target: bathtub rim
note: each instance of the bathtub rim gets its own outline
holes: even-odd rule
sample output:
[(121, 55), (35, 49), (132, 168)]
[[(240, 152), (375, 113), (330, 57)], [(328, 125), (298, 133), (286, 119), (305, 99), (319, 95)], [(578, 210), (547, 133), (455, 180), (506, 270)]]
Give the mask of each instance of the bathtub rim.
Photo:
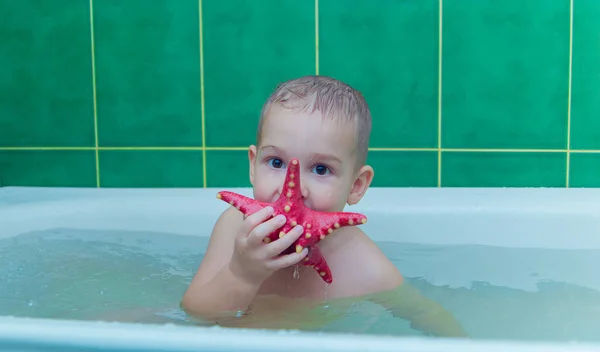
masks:
[[(487, 245), (509, 247), (527, 247), (569, 249), (600, 249), (600, 236), (596, 235), (600, 227), (600, 189), (518, 188), (370, 188), (360, 204), (346, 207), (345, 211), (362, 212), (369, 217), (368, 223), (361, 226), (373, 240), (442, 245)], [(228, 204), (216, 199), (218, 190), (229, 190), (252, 197), (252, 188), (201, 188), (183, 189), (179, 188), (159, 189), (3, 187), (0, 191), (0, 238), (38, 230), (69, 227), (76, 229), (150, 231), (170, 232), (195, 236), (209, 236), (213, 224)], [(398, 224), (394, 231), (390, 231), (391, 224)]]
[[(8, 317), (0, 316), (0, 347), (5, 345), (22, 347), (45, 349), (52, 347), (68, 350), (96, 350), (100, 346), (109, 351), (209, 351), (218, 351), (229, 352), (235, 350), (270, 352), (283, 351), (299, 351), (292, 346), (301, 346), (302, 350), (314, 348), (324, 352), (343, 351), (347, 352), (371, 350), (376, 351), (398, 351), (400, 345), (403, 350), (436, 352), (440, 351), (462, 351), (466, 352), (486, 350), (493, 352), (514, 349), (527, 352), (590, 351), (600, 351), (600, 344), (586, 343), (559, 343), (516, 341), (482, 340), (391, 336), (291, 331), (261, 330), (233, 328), (193, 327), (184, 326), (63, 320)], [(64, 345), (68, 340), (68, 348)]]

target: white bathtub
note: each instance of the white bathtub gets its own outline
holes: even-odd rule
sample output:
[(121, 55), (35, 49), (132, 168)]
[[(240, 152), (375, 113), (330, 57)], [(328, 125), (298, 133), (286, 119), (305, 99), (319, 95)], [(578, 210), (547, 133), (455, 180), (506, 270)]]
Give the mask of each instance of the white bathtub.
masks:
[[(346, 209), (365, 213), (370, 219), (363, 228), (376, 241), (447, 245), (485, 245), (509, 248), (600, 249), (600, 189), (420, 189), (372, 188), (360, 204)], [(163, 351), (307, 351), (393, 351), (401, 350), (420, 351), (504, 351), (512, 348), (524, 351), (581, 351), (600, 350), (600, 345), (587, 344), (537, 343), (438, 339), (296, 332), (287, 332), (131, 324), (0, 317), (0, 349), (12, 348), (20, 350), (90, 350), (101, 348), (112, 351), (128, 350)], [(228, 205), (215, 199), (216, 189), (90, 189), (22, 188), (0, 188), (0, 238), (16, 236), (27, 232), (57, 228), (172, 232), (192, 236), (207, 236), (216, 218)], [(459, 271), (430, 262), (419, 267), (419, 274), (439, 283), (454, 286), (467, 285), (474, 280), (482, 280), (508, 286), (529, 289), (533, 279), (519, 274), (509, 275), (510, 264), (502, 272), (481, 271), (482, 263), (463, 263)], [(558, 262), (544, 268), (546, 279), (586, 285), (600, 290), (600, 276), (596, 267), (574, 272), (563, 269), (569, 264)], [(229, 189), (250, 196), (251, 189)]]

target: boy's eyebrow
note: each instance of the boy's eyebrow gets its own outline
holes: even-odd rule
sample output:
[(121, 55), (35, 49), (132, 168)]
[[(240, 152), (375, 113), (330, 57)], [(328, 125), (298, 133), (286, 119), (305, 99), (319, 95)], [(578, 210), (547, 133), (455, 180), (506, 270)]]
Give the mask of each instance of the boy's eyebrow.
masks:
[(280, 149), (275, 146), (271, 145), (266, 145), (264, 146), (263, 146), (258, 150), (262, 151), (266, 149), (272, 149), (276, 152), (280, 152)]
[(341, 163), (343, 162), (339, 158), (333, 155), (320, 153), (316, 153), (311, 155), (311, 159), (321, 160), (326, 161), (331, 161), (342, 164)]

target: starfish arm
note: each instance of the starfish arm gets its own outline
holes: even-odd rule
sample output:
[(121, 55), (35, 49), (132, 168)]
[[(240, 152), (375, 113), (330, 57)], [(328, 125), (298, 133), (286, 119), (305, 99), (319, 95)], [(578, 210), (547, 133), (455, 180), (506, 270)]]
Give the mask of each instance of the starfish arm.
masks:
[(287, 197), (288, 202), (298, 202), (302, 201), (299, 163), (297, 159), (292, 159), (289, 163), (281, 193), (281, 195)]
[(305, 266), (309, 266), (313, 268), (322, 278), (326, 283), (330, 284), (332, 281), (332, 276), (330, 268), (321, 251), (319, 247), (315, 246), (311, 246), (309, 252), (303, 263)]
[(306, 230), (306, 234), (299, 238), (297, 242), (300, 247), (300, 251), (304, 248), (315, 244), (324, 239), (327, 235), (331, 234), (335, 230), (341, 227), (365, 224), (368, 218), (364, 215), (359, 213), (343, 212), (317, 212), (313, 211), (310, 217), (308, 217), (306, 223), (311, 225)]
[(315, 220), (320, 228), (331, 228), (336, 229), (340, 227), (348, 226), (352, 226), (364, 224), (367, 222), (367, 218), (364, 214), (349, 212), (314, 212)]
[(232, 192), (226, 191), (222, 191), (217, 193), (217, 198), (222, 200), (230, 204), (240, 210), (243, 214), (247, 216), (251, 215), (256, 212), (269, 205), (269, 204), (255, 200), (251, 198)]

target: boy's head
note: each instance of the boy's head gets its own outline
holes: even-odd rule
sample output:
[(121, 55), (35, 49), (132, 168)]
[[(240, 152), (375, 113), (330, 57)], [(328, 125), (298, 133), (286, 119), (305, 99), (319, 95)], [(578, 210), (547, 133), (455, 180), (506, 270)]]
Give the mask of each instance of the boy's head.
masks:
[(329, 211), (340, 211), (346, 203), (355, 204), (362, 198), (373, 177), (373, 170), (366, 163), (371, 126), (371, 116), (367, 103), (360, 93), (346, 84), (332, 78), (321, 76), (306, 76), (280, 84), (267, 100), (261, 112), (257, 133), (257, 145), (250, 146), (249, 152), (250, 168), (250, 178), (253, 185), (255, 198), (264, 201), (274, 201), (279, 195), (285, 175), (287, 164), (291, 158), (298, 158), (301, 166), (301, 182), (303, 195), (308, 206), (316, 210)]
[(371, 131), (371, 114), (367, 103), (360, 92), (340, 81), (326, 76), (306, 76), (281, 83), (265, 102), (260, 115), (257, 132), (257, 143), (260, 148), (264, 123), (274, 105), (295, 111), (309, 113), (319, 112), (323, 118), (332, 120), (343, 125), (351, 126), (355, 130), (356, 134), (354, 151), (357, 167), (363, 166), (366, 162)]

